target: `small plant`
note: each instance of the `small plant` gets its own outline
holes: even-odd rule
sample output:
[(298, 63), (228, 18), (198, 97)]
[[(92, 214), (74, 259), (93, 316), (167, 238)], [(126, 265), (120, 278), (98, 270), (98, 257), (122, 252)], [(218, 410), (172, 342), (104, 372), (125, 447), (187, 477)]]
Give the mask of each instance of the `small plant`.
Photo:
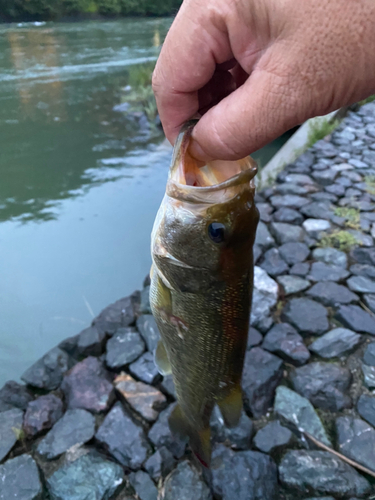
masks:
[(307, 146), (308, 148), (331, 133), (340, 123), (337, 119), (332, 121), (328, 120), (320, 122), (321, 123), (316, 122), (313, 124), (311, 124), (308, 136), (308, 142)]
[(361, 244), (352, 234), (344, 230), (339, 230), (341, 231), (336, 231), (330, 234), (327, 234), (321, 239), (320, 244), (321, 247), (332, 247), (342, 251), (347, 252), (353, 247)]
[(359, 229), (360, 227), (360, 212), (359, 210), (355, 208), (343, 207), (337, 207), (334, 212), (334, 214), (338, 216), (346, 219), (345, 222), (345, 226), (352, 229)]
[(365, 178), (365, 182), (367, 186), (367, 192), (371, 194), (375, 194), (375, 177), (373, 176), (366, 176)]
[(26, 436), (24, 430), (21, 428), (12, 427), (12, 430), (15, 435), (16, 439), (19, 441), (24, 441)]
[(365, 104), (370, 103), (374, 101), (375, 101), (375, 95), (372, 95), (367, 98), (359, 102), (358, 103), (359, 106), (361, 106)]

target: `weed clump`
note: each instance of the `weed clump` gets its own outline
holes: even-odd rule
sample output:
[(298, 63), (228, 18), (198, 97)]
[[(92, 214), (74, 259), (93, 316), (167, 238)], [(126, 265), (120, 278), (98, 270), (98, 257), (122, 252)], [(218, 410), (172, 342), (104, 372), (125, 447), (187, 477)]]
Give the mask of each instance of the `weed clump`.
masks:
[(343, 207), (337, 207), (333, 213), (337, 216), (345, 219), (345, 226), (349, 228), (358, 230), (360, 227), (360, 212), (359, 210), (355, 208)]
[(344, 230), (340, 230), (324, 235), (320, 242), (320, 247), (332, 247), (342, 251), (347, 252), (353, 247), (361, 244), (352, 234)]
[(307, 146), (308, 148), (331, 133), (336, 129), (340, 122), (337, 119), (332, 121), (329, 120), (318, 123), (316, 122), (310, 126), (308, 137), (308, 142)]

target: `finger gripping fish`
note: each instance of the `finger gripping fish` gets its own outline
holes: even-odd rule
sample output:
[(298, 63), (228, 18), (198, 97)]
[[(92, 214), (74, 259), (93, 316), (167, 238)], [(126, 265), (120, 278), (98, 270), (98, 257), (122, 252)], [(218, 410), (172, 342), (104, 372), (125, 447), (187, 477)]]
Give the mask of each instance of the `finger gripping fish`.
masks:
[(248, 332), (253, 280), (253, 247), (259, 215), (254, 203), (254, 177), (257, 171), (255, 163), (250, 157), (234, 162), (213, 161), (201, 167), (189, 154), (189, 143), (194, 122), (190, 122), (183, 127), (175, 145), (165, 195), (156, 217), (151, 238), (152, 260), (150, 300), (152, 311), (161, 334), (161, 341), (156, 350), (155, 359), (161, 374), (173, 374), (178, 403), (169, 420), (172, 431), (188, 436), (191, 447), (202, 463), (209, 466), (211, 453), (209, 420), (214, 406), (217, 403), (227, 426), (237, 426), (242, 409), (241, 379)]

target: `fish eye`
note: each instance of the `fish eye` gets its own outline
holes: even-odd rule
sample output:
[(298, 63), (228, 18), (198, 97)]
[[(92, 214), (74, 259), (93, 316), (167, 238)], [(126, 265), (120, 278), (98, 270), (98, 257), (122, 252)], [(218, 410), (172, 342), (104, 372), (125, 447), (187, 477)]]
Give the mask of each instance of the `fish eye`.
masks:
[(211, 240), (216, 243), (220, 243), (224, 241), (225, 239), (225, 228), (224, 224), (217, 222), (213, 222), (209, 224), (208, 229), (208, 234)]

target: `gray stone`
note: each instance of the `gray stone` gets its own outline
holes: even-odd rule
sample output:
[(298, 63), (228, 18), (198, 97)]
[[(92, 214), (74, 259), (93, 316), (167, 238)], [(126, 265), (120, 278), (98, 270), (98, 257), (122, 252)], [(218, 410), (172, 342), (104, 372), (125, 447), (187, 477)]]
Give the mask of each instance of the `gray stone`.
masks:
[(249, 329), (247, 343), (247, 350), (249, 350), (253, 347), (257, 346), (263, 341), (263, 337), (255, 328), (251, 327)]
[(0, 500), (9, 500), (13, 499), (22, 500), (42, 500), (42, 487), (39, 476), (38, 468), (34, 460), (30, 455), (24, 454), (7, 461), (4, 465), (0, 466)]
[(274, 213), (272, 217), (275, 222), (289, 223), (292, 224), (301, 225), (303, 221), (304, 220), (302, 215), (297, 211), (293, 209), (283, 207), (281, 208), (280, 208)]
[(291, 450), (286, 453), (281, 462), (279, 468), (279, 475), (281, 483), (289, 489), (291, 489), (300, 494), (334, 495), (338, 498), (346, 498), (352, 495), (362, 496), (370, 492), (371, 487), (367, 480), (362, 476), (353, 468), (329, 452), (324, 451), (306, 450)]
[(126, 327), (134, 324), (135, 320), (135, 310), (134, 308), (135, 296), (133, 295), (119, 300), (105, 308), (99, 315), (98, 317), (93, 320), (93, 325), (95, 325), (100, 332), (104, 332), (112, 336), (119, 328)]
[(150, 295), (150, 287), (148, 284), (141, 292), (140, 312), (143, 314), (151, 314)]
[(172, 404), (163, 411), (160, 414), (157, 421), (153, 425), (150, 430), (148, 436), (150, 440), (156, 448), (165, 447), (177, 458), (181, 458), (184, 453), (186, 445), (186, 440), (183, 440), (180, 436), (171, 433), (168, 421), (171, 414), (176, 405), (177, 404)]
[(277, 195), (270, 197), (270, 201), (275, 208), (277, 209), (282, 207), (286, 207), (294, 209), (298, 209), (309, 203), (309, 200), (304, 197), (296, 195), (290, 194), (284, 195)]
[(161, 447), (145, 462), (144, 466), (146, 470), (155, 481), (158, 481), (162, 476), (163, 478), (171, 472), (174, 467), (176, 462), (171, 452), (165, 447)]
[(319, 191), (319, 192), (310, 194), (310, 198), (315, 202), (328, 203), (330, 202), (335, 203), (337, 200), (337, 196), (331, 193), (323, 191)]
[[(0, 390), (0, 403), (5, 409), (0, 411), (4, 411), (7, 409), (18, 408), (22, 410), (26, 409), (29, 403), (29, 402), (33, 400), (33, 395), (29, 391), (26, 386), (14, 381), (7, 381), (4, 385)], [(8, 408), (5, 408), (7, 404)]]
[(276, 395), (274, 409), (276, 415), (277, 415), (296, 428), (306, 432), (320, 441), (329, 446), (331, 446), (331, 444), (324, 427), (320, 419), (309, 400), (301, 396), (297, 393), (283, 386), (279, 386), (276, 391)]
[(63, 415), (63, 405), (61, 399), (52, 394), (46, 394), (48, 395), (41, 396), (35, 400), (29, 403), (24, 418), (24, 423), (23, 425), (25, 433), (29, 436), (35, 436), (42, 432), (51, 428)]
[(262, 254), (262, 251), (259, 245), (255, 244), (253, 246), (253, 262), (255, 265), (261, 256)]
[(266, 414), (273, 402), (275, 390), (281, 379), (283, 374), (282, 365), (282, 360), (258, 347), (256, 347), (247, 352), (245, 359), (242, 381), (242, 386), (244, 394), (245, 402), (255, 418), (258, 418)]
[(364, 394), (362, 394), (359, 399), (357, 405), (357, 410), (361, 417), (362, 417), (369, 423), (373, 426), (375, 426), (375, 397)]
[(87, 454), (79, 457), (76, 461), (66, 463), (53, 474), (47, 481), (47, 485), (51, 500), (107, 500), (113, 496), (124, 481), (124, 473), (122, 469), (119, 465), (104, 459), (96, 454)]
[(83, 356), (100, 356), (104, 351), (105, 342), (106, 336), (104, 332), (99, 330), (94, 326), (89, 327), (81, 331), (77, 338), (77, 351), (78, 355)]
[(337, 442), (338, 440), (339, 451), (344, 455), (352, 459), (370, 469), (375, 471), (375, 429), (366, 422), (358, 418), (349, 416), (337, 418), (336, 422)]
[(370, 334), (375, 335), (375, 319), (368, 313), (358, 306), (352, 305), (346, 306), (341, 306), (335, 316), (344, 326), (357, 332), (369, 333)]
[(296, 276), (288, 275), (283, 276), (278, 276), (277, 279), (278, 283), (283, 287), (285, 295), (294, 294), (305, 290), (310, 287), (310, 282), (306, 280)]
[(329, 358), (341, 356), (350, 351), (360, 343), (362, 339), (361, 335), (357, 334), (350, 330), (343, 328), (337, 328), (332, 330), (313, 342), (309, 347), (310, 350), (316, 354), (324, 358)]
[(287, 428), (282, 426), (279, 421), (276, 420), (267, 424), (267, 425), (258, 431), (254, 439), (254, 443), (257, 448), (261, 451), (265, 453), (271, 453), (279, 450), (291, 444), (293, 436), (292, 432)]
[(292, 326), (286, 323), (282, 323), (274, 326), (267, 334), (262, 345), (262, 348), (278, 355), (283, 359), (288, 362), (299, 366), (307, 362), (310, 357), (310, 354), (304, 343), (302, 338)]
[(8, 454), (16, 443), (22, 430), (23, 415), (23, 411), (17, 408), (15, 408), (0, 413), (0, 461), (2, 461)]
[(264, 261), (259, 266), (266, 271), (269, 275), (273, 276), (277, 276), (284, 273), (288, 271), (289, 268), (285, 261), (280, 257), (279, 251), (275, 248), (270, 248), (264, 255)]
[(40, 455), (50, 460), (56, 458), (73, 446), (83, 444), (91, 440), (95, 432), (95, 419), (90, 413), (82, 409), (76, 409), (72, 410), (68, 410), (62, 418), (58, 421), (38, 445), (37, 450)]
[(266, 225), (261, 221), (257, 225), (255, 244), (259, 246), (263, 251), (266, 250), (271, 247), (275, 244), (275, 240), (274, 239), (269, 232), (269, 231)]
[(375, 247), (371, 248), (364, 248), (358, 247), (353, 249), (350, 253), (350, 255), (354, 260), (360, 264), (365, 264), (373, 266), (375, 266)]
[(336, 183), (337, 183), (345, 188), (351, 187), (352, 183), (348, 178), (343, 177), (339, 177), (336, 181)]
[(333, 213), (330, 207), (330, 203), (323, 201), (315, 201), (305, 206), (301, 209), (301, 213), (305, 215), (306, 217), (316, 219), (324, 219), (322, 220), (330, 219)]
[(318, 335), (326, 332), (329, 326), (327, 316), (327, 310), (320, 304), (308, 298), (294, 298), (285, 306), (282, 312), (281, 319), (286, 322), (290, 323), (296, 327), (302, 333), (307, 335)]
[(120, 328), (117, 332), (107, 343), (107, 349), (106, 360), (107, 366), (113, 369), (119, 369), (136, 360), (145, 351), (145, 345), (139, 333), (138, 332), (130, 331), (125, 328)]
[(67, 353), (56, 346), (22, 374), (21, 379), (28, 384), (35, 387), (48, 390), (53, 390), (58, 388), (62, 381), (64, 373), (68, 371), (73, 365), (73, 361)]
[(358, 302), (359, 298), (357, 295), (352, 292), (346, 287), (333, 282), (327, 281), (322, 281), (317, 283), (306, 293), (317, 301), (322, 303), (323, 305), (332, 307), (338, 304), (348, 304), (352, 302)]
[(176, 399), (176, 395), (175, 388), (172, 375), (170, 374), (171, 375), (164, 376), (161, 386), (168, 395), (171, 396)]
[(303, 229), (295, 225), (284, 223), (274, 223), (276, 222), (270, 224), (270, 229), (272, 233), (275, 237), (277, 241), (280, 245), (290, 242), (295, 241), (303, 241), (305, 234)]
[(167, 477), (163, 486), (160, 492), (159, 500), (208, 500), (212, 500), (212, 495), (209, 488), (204, 481), (201, 474), (198, 471), (191, 463), (186, 460), (178, 464), (177, 468)]
[(214, 494), (223, 500), (278, 500), (277, 468), (272, 458), (262, 453), (253, 451), (245, 451), (235, 452), (222, 445), (218, 445), (214, 451), (212, 457), (212, 483)]
[(280, 255), (288, 264), (292, 265), (297, 263), (302, 262), (309, 256), (310, 251), (308, 247), (304, 243), (300, 242), (292, 242), (282, 245), (279, 249)]
[(290, 274), (297, 275), (303, 277), (307, 275), (309, 273), (310, 269), (310, 264), (308, 263), (298, 263), (293, 266), (292, 267), (289, 272)]
[(348, 163), (352, 165), (356, 168), (368, 168), (369, 166), (368, 164), (362, 161), (355, 158), (350, 158), (348, 161)]
[(124, 466), (133, 469), (139, 469), (151, 453), (151, 447), (146, 438), (143, 428), (139, 425), (135, 424), (131, 418), (126, 414), (120, 403), (116, 403), (115, 405), (107, 415), (98, 430), (95, 436), (99, 443), (105, 446), (109, 453)]
[(341, 267), (334, 265), (326, 264), (323, 262), (314, 262), (311, 267), (310, 273), (307, 278), (317, 282), (320, 281), (339, 281), (344, 279), (349, 276), (349, 272)]
[(338, 174), (334, 169), (328, 169), (321, 171), (317, 171), (312, 174), (314, 179), (320, 184), (320, 185), (325, 186), (331, 185), (334, 181)]
[(251, 316), (251, 324), (256, 327), (260, 321), (268, 316), (272, 308), (276, 305), (278, 297), (278, 284), (271, 278), (268, 275), (264, 270), (257, 266), (254, 266), (254, 279), (253, 292)]
[(267, 316), (269, 317), (264, 317), (257, 323), (257, 327), (262, 334), (266, 334), (268, 331), (272, 326), (274, 322), (272, 316)]
[(232, 448), (241, 449), (248, 449), (250, 446), (251, 440), (253, 433), (253, 425), (252, 420), (248, 417), (244, 411), (242, 411), (241, 417), (237, 426), (232, 428), (227, 427), (218, 407), (216, 406), (212, 414), (210, 423), (212, 434), (216, 442), (229, 442)]
[(136, 493), (140, 500), (157, 500), (158, 491), (149, 475), (143, 471), (138, 471), (135, 473), (131, 473), (129, 476), (129, 481), (132, 486), (136, 492)]
[(350, 198), (354, 198), (358, 197), (362, 195), (362, 193), (360, 190), (353, 188), (348, 188), (345, 193), (345, 197)]
[(288, 174), (285, 178), (285, 182), (288, 183), (293, 183), (301, 185), (314, 185), (314, 181), (308, 175), (294, 174)]
[(132, 363), (129, 367), (129, 371), (136, 377), (142, 381), (148, 384), (152, 384), (156, 382), (160, 377), (160, 375), (154, 361), (154, 357), (152, 353), (146, 351), (139, 359)]
[(333, 363), (314, 362), (302, 367), (296, 369), (291, 375), (292, 382), (295, 390), (300, 394), (308, 399), (316, 407), (335, 412), (347, 408), (351, 407), (352, 402), (350, 397), (347, 393), (351, 383), (351, 374), (349, 370)]
[(80, 408), (95, 412), (100, 412), (108, 410), (113, 400), (114, 394), (114, 389), (112, 384), (109, 380), (109, 375), (103, 367), (102, 363), (96, 357), (88, 357), (81, 362), (76, 364), (64, 378), (61, 387), (65, 395), (68, 408), (71, 409)]
[(260, 220), (267, 223), (271, 222), (271, 214), (273, 211), (273, 207), (268, 203), (257, 203), (257, 207), (260, 215)]
[(160, 338), (160, 333), (157, 326), (155, 319), (152, 315), (143, 315), (138, 318), (137, 323), (137, 327), (143, 338), (146, 344), (148, 350), (152, 353), (154, 352), (157, 346), (158, 342)]
[(156, 420), (160, 411), (166, 407), (167, 401), (165, 396), (155, 388), (142, 382), (137, 382), (129, 375), (124, 373), (117, 377), (115, 381), (116, 390), (124, 397), (131, 407), (150, 423)]
[(350, 229), (346, 230), (358, 241), (361, 246), (366, 247), (373, 247), (374, 243), (374, 242), (373, 238), (369, 235), (367, 235), (362, 232), (358, 230)]
[(316, 219), (308, 218), (310, 219), (306, 219), (303, 223), (303, 227), (306, 232), (310, 237), (318, 239), (321, 237), (321, 233), (327, 231), (331, 228), (331, 226), (330, 222), (324, 219)]
[(351, 290), (355, 292), (368, 293), (375, 293), (375, 282), (370, 279), (363, 276), (353, 276), (347, 280), (347, 284), (350, 289)]
[(375, 388), (375, 366), (369, 366), (363, 363), (362, 364), (362, 369), (364, 380), (364, 384), (367, 388), (371, 389)]
[[(315, 189), (315, 187), (313, 186), (300, 186), (296, 184), (288, 183), (283, 183), (285, 184), (280, 184), (276, 185), (276, 190), (278, 194), (283, 195), (289, 194), (292, 195), (300, 195), (302, 196), (307, 194), (311, 191), (307, 188), (311, 188)], [(271, 200), (272, 202), (272, 197)]]
[(341, 267), (345, 269), (347, 268), (348, 261), (347, 260), (347, 255), (343, 252), (333, 248), (327, 247), (329, 248), (317, 248), (313, 250), (313, 258), (318, 261), (324, 262), (325, 264), (329, 264)]
[(340, 184), (336, 183), (330, 185), (325, 187), (325, 190), (329, 193), (333, 194), (337, 196), (343, 196), (345, 193), (345, 187)]
[(371, 342), (373, 343), (368, 344), (363, 357), (363, 361), (368, 365), (373, 366), (375, 366), (375, 342)]

